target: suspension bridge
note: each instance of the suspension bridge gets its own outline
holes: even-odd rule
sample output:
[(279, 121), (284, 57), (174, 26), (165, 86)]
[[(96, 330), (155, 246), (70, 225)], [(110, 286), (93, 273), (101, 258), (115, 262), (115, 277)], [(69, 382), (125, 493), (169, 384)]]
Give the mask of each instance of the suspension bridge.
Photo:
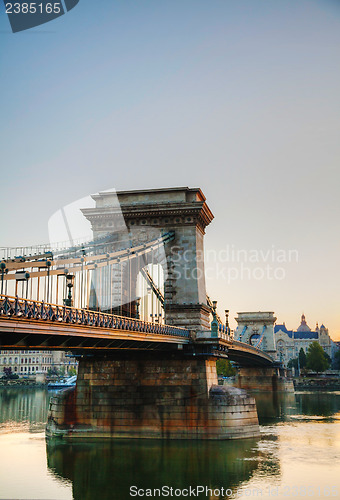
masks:
[[(158, 436), (166, 431), (163, 417), (149, 414), (151, 401), (161, 412), (164, 404), (159, 401), (169, 400), (168, 436), (202, 436), (202, 417), (197, 412), (197, 405), (202, 396), (213, 414), (208, 392), (217, 384), (215, 361), (219, 358), (228, 358), (243, 366), (272, 368), (274, 363), (271, 353), (260, 349), (265, 329), (253, 345), (234, 339), (228, 323), (228, 309), (225, 325), (217, 314), (216, 303), (211, 301), (205, 290), (203, 240), (206, 226), (212, 221), (213, 216), (200, 189), (175, 188), (169, 189), (113, 193), (107, 192), (94, 196), (96, 207), (82, 210), (83, 215), (92, 224), (93, 238), (89, 241), (70, 246), (2, 249), (0, 311), (0, 349), (50, 349), (69, 350), (80, 355), (77, 389), (67, 401), (59, 398), (52, 403), (49, 426), (51, 434), (74, 434), (72, 429), (85, 429), (92, 435), (107, 433), (117, 436)], [(195, 408), (189, 424), (186, 410), (177, 414), (171, 403), (175, 387), (182, 406), (187, 399)], [(96, 397), (101, 397), (110, 408), (97, 419), (93, 416), (100, 411), (96, 405)], [(206, 434), (215, 437), (226, 431), (228, 424), (226, 420), (218, 432), (214, 426)], [(115, 395), (114, 401), (102, 393), (108, 386)], [(118, 426), (114, 408), (117, 403), (120, 408), (119, 414), (122, 421)], [(136, 404), (141, 406), (142, 420), (136, 417)], [(254, 420), (252, 416), (248, 432), (254, 433)], [(173, 421), (182, 428), (182, 434), (173, 429)], [(117, 221), (123, 214), (126, 231)], [(222, 420), (229, 418), (223, 405)], [(119, 211), (113, 200), (119, 198)], [(138, 430), (131, 427), (132, 419)], [(186, 423), (178, 423), (183, 417)]]

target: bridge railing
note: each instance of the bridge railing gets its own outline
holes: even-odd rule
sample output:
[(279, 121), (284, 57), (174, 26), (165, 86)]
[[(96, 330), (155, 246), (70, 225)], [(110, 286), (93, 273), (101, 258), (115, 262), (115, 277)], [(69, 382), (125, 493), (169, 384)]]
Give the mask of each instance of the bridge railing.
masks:
[(136, 332), (157, 334), (189, 338), (189, 331), (184, 328), (147, 322), (137, 319), (84, 309), (81, 309), (53, 304), (23, 298), (0, 295), (0, 315), (25, 319), (52, 321), (95, 327), (105, 328), (115, 330), (126, 330)]
[(232, 340), (232, 346), (235, 347), (239, 347), (241, 348), (247, 346), (247, 350), (250, 351), (251, 351), (255, 354), (260, 355), (263, 357), (267, 357), (268, 359), (272, 360), (272, 357), (264, 351), (258, 348), (247, 343), (242, 342), (237, 340)]

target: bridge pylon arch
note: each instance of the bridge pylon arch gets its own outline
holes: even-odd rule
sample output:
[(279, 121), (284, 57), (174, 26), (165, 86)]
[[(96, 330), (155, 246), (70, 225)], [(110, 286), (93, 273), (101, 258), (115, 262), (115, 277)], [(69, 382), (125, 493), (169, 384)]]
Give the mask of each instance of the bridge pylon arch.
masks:
[(274, 325), (276, 318), (273, 312), (262, 312), (239, 312), (235, 319), (238, 324), (235, 334), (235, 339), (254, 346), (270, 354), (276, 354), (276, 347), (274, 333)]
[[(163, 256), (160, 251), (156, 258), (162, 263), (165, 276), (164, 291), (164, 302), (165, 324), (180, 326), (196, 331), (205, 330), (210, 328), (209, 316), (211, 311), (206, 302), (206, 289), (204, 267), (204, 241), (205, 229), (214, 217), (206, 202), (206, 198), (199, 188), (180, 187), (182, 188), (170, 188), (132, 191), (102, 192), (92, 197), (97, 205), (93, 208), (83, 210), (83, 214), (91, 223), (94, 236), (99, 237), (104, 234), (112, 232), (112, 228), (120, 225), (116, 223), (123, 215), (128, 234), (132, 245), (157, 238), (162, 234), (172, 232), (174, 237), (171, 242), (165, 242)], [(126, 238), (123, 228), (121, 232), (117, 231), (117, 246), (121, 238)], [(136, 270), (130, 279), (137, 281), (138, 270)], [(145, 265), (150, 264), (150, 255), (145, 258)], [(119, 203), (117, 207), (117, 196)]]

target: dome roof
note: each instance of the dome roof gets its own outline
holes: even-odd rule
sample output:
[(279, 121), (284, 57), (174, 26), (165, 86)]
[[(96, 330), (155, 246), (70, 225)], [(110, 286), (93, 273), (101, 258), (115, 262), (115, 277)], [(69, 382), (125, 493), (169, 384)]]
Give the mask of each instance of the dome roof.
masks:
[(305, 316), (306, 315), (302, 314), (301, 319), (301, 323), (299, 327), (297, 328), (297, 332), (310, 332), (311, 330), (307, 324), (306, 321)]

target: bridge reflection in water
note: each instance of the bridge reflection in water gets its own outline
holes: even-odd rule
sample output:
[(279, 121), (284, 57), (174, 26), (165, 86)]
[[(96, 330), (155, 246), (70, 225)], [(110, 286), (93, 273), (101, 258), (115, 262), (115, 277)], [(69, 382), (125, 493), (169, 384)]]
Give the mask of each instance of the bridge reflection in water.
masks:
[(129, 498), (130, 486), (136, 486), (144, 490), (158, 488), (166, 485), (181, 489), (199, 485), (213, 489), (230, 489), (234, 492), (252, 477), (255, 471), (262, 467), (276, 475), (280, 473), (278, 461), (267, 463), (261, 459), (256, 439), (248, 439), (235, 442), (178, 442), (145, 441), (141, 442), (113, 441), (109, 443), (59, 444), (53, 440), (48, 442), (47, 449), (48, 468), (56, 477), (71, 480), (73, 488), (73, 499), (80, 500), (97, 498), (112, 500), (113, 491), (115, 498), (123, 499)]

